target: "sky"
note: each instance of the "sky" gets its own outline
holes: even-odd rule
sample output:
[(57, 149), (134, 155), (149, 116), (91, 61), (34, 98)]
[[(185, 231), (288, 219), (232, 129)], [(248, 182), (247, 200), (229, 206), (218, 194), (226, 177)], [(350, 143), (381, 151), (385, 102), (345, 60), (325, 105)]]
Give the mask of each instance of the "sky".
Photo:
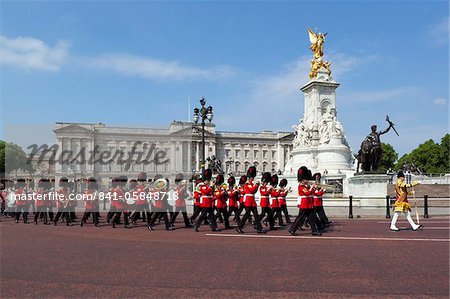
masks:
[(0, 53), (1, 139), (14, 140), (15, 132), (12, 128), (51, 128), (55, 122), (102, 122), (109, 126), (167, 126), (174, 120), (187, 121), (202, 96), (214, 109), (214, 122), (218, 131), (258, 132), (264, 130), (290, 132), (303, 116), (303, 95), (300, 88), (307, 83), (311, 55), (307, 27), (328, 33), (324, 47), (324, 59), (331, 60), (334, 79), (341, 84), (337, 91), (337, 116), (344, 126), (347, 139), (354, 153), (368, 133), (372, 124), (377, 124), (380, 130), (387, 128), (385, 118), (387, 113), (395, 124), (400, 136), (390, 132), (382, 136), (382, 141), (391, 144), (400, 155), (407, 153), (430, 138), (438, 142), (449, 130), (449, 5), (447, 1), (134, 1), (1, 1)]

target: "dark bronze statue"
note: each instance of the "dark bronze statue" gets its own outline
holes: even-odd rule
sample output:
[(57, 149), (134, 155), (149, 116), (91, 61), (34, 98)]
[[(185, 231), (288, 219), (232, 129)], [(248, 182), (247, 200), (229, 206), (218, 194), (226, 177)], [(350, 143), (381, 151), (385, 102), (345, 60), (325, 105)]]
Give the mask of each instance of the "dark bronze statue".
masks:
[(358, 167), (357, 172), (359, 171), (359, 167), (361, 166), (361, 170), (365, 172), (372, 171), (377, 171), (379, 167), (381, 159), (382, 152), (381, 147), (380, 135), (385, 134), (392, 128), (398, 136), (397, 130), (396, 132), (394, 125), (390, 120), (388, 116), (386, 116), (386, 120), (389, 124), (388, 128), (383, 131), (377, 131), (377, 126), (372, 124), (371, 129), (371, 133), (362, 141), (360, 150), (359, 150), (357, 158), (358, 160)]

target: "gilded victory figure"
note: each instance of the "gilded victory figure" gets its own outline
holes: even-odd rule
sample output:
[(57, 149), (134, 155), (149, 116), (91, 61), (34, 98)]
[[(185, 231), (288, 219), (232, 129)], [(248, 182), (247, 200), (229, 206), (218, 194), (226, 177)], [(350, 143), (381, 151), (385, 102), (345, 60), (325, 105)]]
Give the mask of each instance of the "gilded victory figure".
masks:
[(310, 79), (316, 78), (318, 72), (322, 67), (328, 71), (331, 75), (331, 70), (330, 68), (331, 62), (325, 61), (322, 60), (323, 54), (323, 45), (325, 41), (325, 37), (328, 33), (322, 34), (324, 33), (317, 32), (317, 27), (315, 32), (308, 28), (309, 37), (311, 44), (310, 48), (314, 53), (314, 59), (311, 60), (311, 66), (309, 75)]

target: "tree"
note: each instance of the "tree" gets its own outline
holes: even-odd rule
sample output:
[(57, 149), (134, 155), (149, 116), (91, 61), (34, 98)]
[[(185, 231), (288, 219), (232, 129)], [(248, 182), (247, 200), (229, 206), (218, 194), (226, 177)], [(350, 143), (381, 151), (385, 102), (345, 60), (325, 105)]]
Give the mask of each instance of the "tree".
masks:
[(398, 158), (398, 154), (390, 144), (386, 143), (381, 143), (381, 147), (382, 151), (381, 159), (379, 167), (379, 171), (381, 172), (385, 172), (390, 168), (394, 168), (396, 162)]
[(20, 146), (13, 143), (8, 143), (0, 140), (0, 173), (10, 173), (20, 169), (28, 171), (32, 171), (32, 165), (28, 163), (27, 157), (25, 153)]
[(400, 158), (396, 166), (400, 170), (405, 164), (412, 163), (424, 173), (442, 173), (449, 172), (449, 159), (448, 152), (449, 134), (446, 134), (442, 139), (440, 144), (436, 143), (431, 139), (420, 145), (410, 153), (405, 155)]
[(442, 154), (444, 165), (444, 172), (446, 173), (450, 173), (450, 134), (447, 133), (441, 140), (441, 144), (440, 144), (442, 152)]

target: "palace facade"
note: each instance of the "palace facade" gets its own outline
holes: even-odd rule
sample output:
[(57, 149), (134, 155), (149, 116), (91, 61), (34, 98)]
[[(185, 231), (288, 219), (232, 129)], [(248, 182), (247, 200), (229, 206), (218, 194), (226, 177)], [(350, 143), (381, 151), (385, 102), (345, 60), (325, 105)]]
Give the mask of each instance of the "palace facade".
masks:
[[(154, 128), (110, 127), (102, 123), (57, 123), (54, 131), (56, 139), (56, 159), (53, 176), (57, 177), (65, 176), (82, 178), (93, 176), (105, 182), (120, 174), (124, 174), (131, 178), (135, 178), (139, 172), (146, 172), (150, 178), (158, 173), (172, 180), (177, 173), (191, 174), (200, 172), (202, 159), (202, 141), (201, 126), (190, 122), (173, 121), (167, 128)], [(205, 124), (205, 157), (211, 157), (215, 156), (220, 162), (225, 173), (237, 176), (244, 174), (249, 166), (255, 165), (259, 172), (282, 172), (289, 158), (293, 146), (294, 132), (280, 132), (264, 131), (257, 133), (216, 131), (215, 124)]]

